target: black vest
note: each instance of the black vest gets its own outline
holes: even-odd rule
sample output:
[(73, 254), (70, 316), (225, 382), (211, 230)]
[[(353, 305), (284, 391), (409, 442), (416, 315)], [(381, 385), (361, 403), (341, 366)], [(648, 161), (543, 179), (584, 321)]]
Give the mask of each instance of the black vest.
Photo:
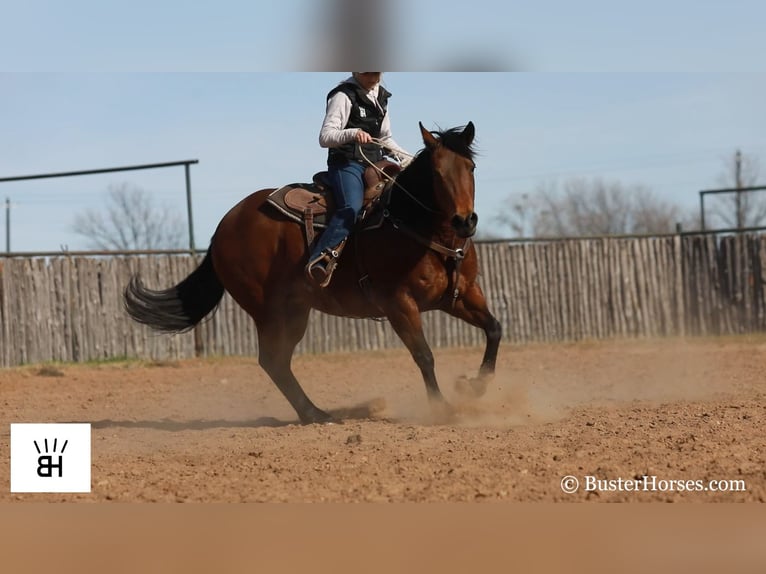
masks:
[[(378, 102), (380, 109), (367, 97), (367, 92), (355, 83), (345, 82), (330, 91), (327, 97), (328, 100), (338, 92), (343, 92), (348, 96), (352, 104), (349, 119), (344, 129), (358, 128), (365, 131), (375, 138), (379, 138), (382, 124), (387, 108), (388, 100), (391, 95), (382, 85), (378, 87)], [(335, 165), (344, 164), (350, 161), (355, 161), (366, 164), (365, 160), (359, 152), (359, 144), (355, 141), (336, 147), (328, 149), (328, 165)], [(360, 146), (364, 154), (370, 161), (375, 162), (383, 160), (383, 150), (376, 144), (364, 144)]]

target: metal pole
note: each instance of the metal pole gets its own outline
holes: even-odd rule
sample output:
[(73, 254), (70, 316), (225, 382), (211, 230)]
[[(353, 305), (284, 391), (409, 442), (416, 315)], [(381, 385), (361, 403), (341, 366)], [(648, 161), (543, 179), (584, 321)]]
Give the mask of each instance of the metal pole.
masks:
[(139, 170), (172, 167), (182, 165), (187, 165), (193, 163), (198, 163), (198, 160), (190, 160), (152, 164), (135, 165), (111, 168), (52, 173), (23, 176), (5, 177), (0, 177), (0, 182), (7, 182), (27, 180), (47, 178), (52, 178), (87, 175)]
[(6, 252), (10, 254), (10, 209), (11, 205), (10, 200), (7, 196), (6, 201)]
[(191, 193), (190, 172), (190, 165), (186, 162), (185, 167), (186, 190), (187, 204), (188, 227), (189, 235), (189, 245), (190, 251), (194, 252), (195, 250), (194, 236)]
[(705, 231), (705, 223), (704, 200), (704, 191), (700, 191), (699, 193), (700, 197), (700, 215), (701, 231)]
[(735, 155), (735, 185), (738, 190), (735, 197), (737, 213), (736, 214), (737, 228), (743, 228), (745, 224), (742, 202), (742, 188), (741, 173), (742, 159), (741, 152), (738, 148)]

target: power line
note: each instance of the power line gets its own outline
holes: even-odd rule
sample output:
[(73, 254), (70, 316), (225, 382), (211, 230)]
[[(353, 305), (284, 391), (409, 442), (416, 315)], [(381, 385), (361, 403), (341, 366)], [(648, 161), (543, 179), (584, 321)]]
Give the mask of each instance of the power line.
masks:
[[(672, 154), (650, 155), (629, 158), (609, 160), (570, 168), (562, 168), (524, 174), (488, 178), (481, 180), (487, 183), (522, 181), (533, 179), (541, 179), (584, 174), (597, 171), (601, 173), (635, 171), (645, 170), (653, 168), (666, 168), (705, 162), (715, 159), (721, 159), (712, 156), (723, 153), (730, 153), (731, 149), (719, 149), (713, 150), (690, 152), (680, 152)], [(766, 151), (766, 146), (749, 146), (751, 150)]]

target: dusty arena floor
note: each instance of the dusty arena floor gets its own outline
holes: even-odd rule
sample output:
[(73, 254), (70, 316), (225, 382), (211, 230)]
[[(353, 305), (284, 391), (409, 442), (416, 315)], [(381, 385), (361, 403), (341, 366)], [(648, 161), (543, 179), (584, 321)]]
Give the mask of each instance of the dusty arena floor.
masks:
[[(0, 501), (363, 501), (764, 501), (766, 497), (766, 399), (766, 338), (733, 339), (501, 346), (497, 375), (483, 399), (461, 401), (452, 389), (458, 376), (477, 372), (481, 349), (439, 350), (435, 352), (441, 387), (459, 410), (456, 422), (436, 425), (430, 415), (420, 375), (406, 351), (297, 357), (294, 370), (314, 403), (344, 419), (344, 424), (300, 426), (291, 408), (260, 369), (255, 359), (213, 359), (151, 364), (135, 362), (82, 365), (31, 366), (0, 371), (0, 485)], [(92, 424), (92, 494), (13, 494), (9, 492), (9, 424), (13, 422), (88, 422)], [(734, 481), (727, 492), (681, 489), (673, 481), (698, 481), (706, 489), (712, 479)], [(581, 485), (573, 495), (562, 491), (562, 478), (575, 476)], [(602, 480), (600, 491), (587, 490), (587, 480)], [(654, 481), (623, 485), (646, 475)]]

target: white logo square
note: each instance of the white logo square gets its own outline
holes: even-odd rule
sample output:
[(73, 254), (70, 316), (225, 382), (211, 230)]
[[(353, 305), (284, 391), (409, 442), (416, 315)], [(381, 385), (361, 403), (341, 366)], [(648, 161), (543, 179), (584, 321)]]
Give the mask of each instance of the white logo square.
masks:
[(61, 423), (39, 424), (14, 423), (10, 425), (11, 492), (49, 492), (58, 493), (91, 491), (91, 425), (86, 423)]

